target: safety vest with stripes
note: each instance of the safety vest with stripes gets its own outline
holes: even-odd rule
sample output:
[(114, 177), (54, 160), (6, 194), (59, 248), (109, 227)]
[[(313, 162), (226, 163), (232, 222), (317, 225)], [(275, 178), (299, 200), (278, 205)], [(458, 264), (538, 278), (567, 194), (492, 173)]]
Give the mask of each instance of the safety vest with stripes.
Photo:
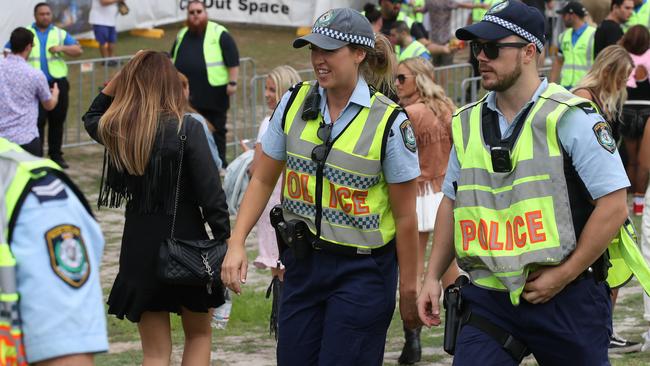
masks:
[[(312, 149), (324, 143), (316, 135), (322, 120), (320, 113), (316, 119), (304, 121), (301, 117), (305, 99), (319, 87), (313, 81), (299, 84), (294, 88), (283, 118), (283, 127), (286, 138), (287, 159), (283, 192), (283, 210), (285, 220), (299, 219), (306, 222), (311, 232), (329, 243), (357, 248), (358, 253), (365, 254), (370, 249), (382, 247), (395, 238), (395, 226), (388, 194), (388, 186), (382, 170), (382, 159), (386, 133), (399, 113), (400, 107), (379, 92), (371, 90), (370, 108), (363, 108), (337, 137), (329, 142), (330, 150), (323, 164), (317, 164), (311, 159)], [(320, 216), (320, 230), (315, 226)]]
[[(214, 87), (226, 85), (229, 81), (228, 69), (225, 65), (223, 58), (222, 50), (220, 46), (220, 38), (222, 33), (229, 31), (223, 26), (214, 22), (208, 21), (203, 44), (203, 52), (206, 65), (209, 84)], [(179, 48), (189, 28), (184, 26), (178, 33), (174, 50), (173, 61), (175, 64)]]
[(561, 79), (560, 84), (565, 87), (570, 88), (577, 85), (590, 69), (594, 60), (594, 38), (596, 29), (592, 26), (588, 26), (578, 39), (575, 45), (572, 44), (572, 38), (573, 28), (568, 29), (560, 35), (562, 54), (564, 60), (561, 72)]
[(459, 110), (453, 118), (452, 127), (453, 140), (460, 165), (460, 172), (454, 210), (454, 236), (458, 263), (461, 268), (468, 272), (474, 283), (487, 288), (509, 291), (511, 302), (517, 306), (528, 274), (542, 265), (555, 265), (560, 263), (575, 249), (576, 241), (564, 170), (563, 156), (557, 134), (556, 124), (570, 107), (589, 102), (571, 94), (557, 84), (549, 84), (532, 108), (511, 151), (512, 171), (508, 173), (495, 173), (492, 168), (490, 149), (483, 141), (481, 123), (481, 111), (484, 99)]
[[(481, 7), (477, 7), (473, 9), (472, 10), (472, 21), (473, 23), (477, 23), (481, 21), (487, 12), (489, 10)], [(490, 5), (491, 6), (497, 1), (493, 0), (474, 0), (474, 5), (480, 6), (486, 4)]]
[[(63, 57), (61, 52), (55, 53), (50, 53), (49, 48), (56, 46), (63, 46), (67, 35), (66, 31), (60, 28), (53, 26), (48, 33), (45, 50), (47, 61), (48, 70), (53, 79), (66, 78), (68, 74), (68, 68)], [(25, 27), (32, 32), (34, 36), (33, 47), (28, 59), (28, 63), (38, 70), (41, 70), (41, 52), (40, 48), (44, 45), (41, 45), (35, 29), (31, 26)]]
[(9, 222), (13, 221), (13, 216), (26, 188), (31, 180), (39, 178), (46, 174), (48, 169), (59, 171), (59, 167), (50, 160), (39, 158), (27, 153), (17, 145), (0, 137), (0, 190), (2, 194), (0, 198), (0, 316), (0, 365), (27, 365), (22, 337), (21, 321), (18, 309), (19, 296), (17, 292), (16, 273), (15, 268), (16, 262), (9, 245)]
[(635, 25), (642, 25), (646, 27), (650, 28), (650, 2), (646, 1), (642, 5), (638, 11), (633, 11), (630, 17), (626, 23), (621, 25), (625, 32), (631, 27)]
[(413, 40), (413, 42), (402, 51), (399, 53), (398, 60), (400, 62), (413, 57), (419, 57), (425, 54), (430, 55), (430, 53), (424, 45), (417, 40)]
[[(454, 211), (454, 241), (459, 266), (468, 272), (476, 285), (491, 289), (509, 291), (512, 304), (518, 304), (528, 274), (543, 265), (558, 265), (575, 249), (577, 241), (570, 204), (564, 167), (564, 158), (557, 132), (557, 123), (571, 107), (591, 102), (575, 96), (556, 84), (549, 84), (527, 116), (511, 153), (513, 170), (507, 174), (493, 172), (489, 147), (482, 141), (482, 108), (484, 98), (459, 110), (453, 117), (452, 135), (461, 170), (458, 183)], [(650, 270), (639, 251), (633, 226), (628, 219), (608, 248), (611, 266), (608, 272), (608, 282), (615, 287), (623, 285), (632, 275), (636, 276), (646, 292), (650, 293)]]

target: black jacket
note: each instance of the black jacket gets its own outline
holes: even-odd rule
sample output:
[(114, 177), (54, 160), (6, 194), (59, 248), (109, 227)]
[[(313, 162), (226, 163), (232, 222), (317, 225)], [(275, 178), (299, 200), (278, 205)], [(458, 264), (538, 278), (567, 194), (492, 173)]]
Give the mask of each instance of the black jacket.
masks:
[[(162, 214), (171, 215), (173, 210), (179, 162), (180, 135), (186, 136), (182, 168), (177, 224), (191, 217), (195, 217), (199, 206), (204, 220), (209, 224), (215, 239), (226, 240), (230, 233), (230, 223), (225, 194), (221, 186), (220, 176), (209, 149), (207, 138), (200, 122), (186, 115), (179, 133), (177, 120), (173, 118), (160, 121), (160, 125), (148, 165), (143, 176), (136, 176), (120, 171), (113, 166), (105, 152), (98, 206), (119, 207), (126, 201), (126, 211), (141, 214)], [(99, 120), (112, 103), (112, 98), (101, 93), (95, 99), (82, 119), (89, 135), (99, 143), (98, 130)]]

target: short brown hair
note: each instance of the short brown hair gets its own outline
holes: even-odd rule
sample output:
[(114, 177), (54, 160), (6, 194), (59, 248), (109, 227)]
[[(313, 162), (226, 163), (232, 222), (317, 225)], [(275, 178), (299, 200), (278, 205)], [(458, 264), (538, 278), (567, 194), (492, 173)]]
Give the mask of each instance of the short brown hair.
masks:
[(641, 55), (645, 53), (650, 47), (650, 33), (646, 27), (642, 25), (636, 25), (628, 29), (628, 30), (619, 42), (629, 53), (636, 55)]

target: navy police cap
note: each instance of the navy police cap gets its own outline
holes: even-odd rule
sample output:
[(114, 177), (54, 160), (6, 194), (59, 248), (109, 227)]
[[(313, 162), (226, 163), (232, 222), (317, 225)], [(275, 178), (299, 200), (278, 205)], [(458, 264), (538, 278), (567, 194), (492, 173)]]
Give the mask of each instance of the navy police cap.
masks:
[(527, 5), (518, 0), (506, 0), (496, 4), (489, 9), (486, 14), (480, 22), (458, 29), (455, 34), (458, 39), (465, 40), (483, 39), (489, 41), (496, 41), (509, 36), (514, 35), (518, 36), (536, 45), (537, 49), (541, 52), (544, 47), (545, 39), (545, 22), (544, 17), (538, 9)]

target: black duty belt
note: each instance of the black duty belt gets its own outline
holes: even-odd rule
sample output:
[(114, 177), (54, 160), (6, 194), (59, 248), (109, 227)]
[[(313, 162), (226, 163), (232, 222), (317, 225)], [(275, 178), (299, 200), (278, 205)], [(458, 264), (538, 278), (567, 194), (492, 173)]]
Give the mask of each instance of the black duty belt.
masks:
[(396, 246), (394, 239), (382, 246), (377, 248), (361, 248), (336, 244), (320, 239), (314, 237), (312, 241), (312, 248), (316, 251), (322, 251), (328, 253), (353, 257), (376, 256), (380, 256), (391, 251), (395, 251)]

